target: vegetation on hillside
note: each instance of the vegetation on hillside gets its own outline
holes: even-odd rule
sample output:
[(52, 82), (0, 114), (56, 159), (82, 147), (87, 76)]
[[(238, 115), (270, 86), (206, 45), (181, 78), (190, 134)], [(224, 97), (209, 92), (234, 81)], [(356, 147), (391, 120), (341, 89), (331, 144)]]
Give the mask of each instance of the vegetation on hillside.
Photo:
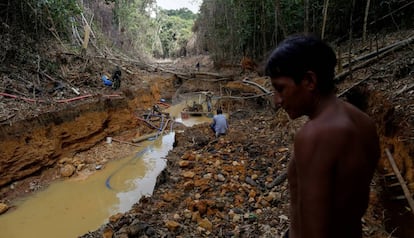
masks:
[(186, 56), (187, 54), (186, 49), (188, 41), (190, 38), (192, 33), (191, 30), (197, 15), (193, 13), (189, 10), (185, 8), (183, 8), (176, 10), (160, 10), (157, 15), (157, 21), (159, 25), (159, 37), (161, 41), (162, 45), (162, 52), (158, 52), (153, 55), (160, 57), (173, 57)]
[(158, 8), (155, 0), (93, 0), (85, 1), (71, 0), (67, 1), (49, 0), (17, 0), (7, 2), (1, 10), (0, 40), (4, 43), (0, 46), (0, 61), (19, 62), (30, 58), (24, 54), (38, 48), (34, 45), (42, 38), (52, 38), (72, 49), (79, 50), (83, 47), (88, 24), (92, 29), (94, 47), (106, 51), (118, 50), (135, 59), (144, 60), (149, 56), (160, 58), (177, 57), (207, 53), (217, 62), (237, 63), (243, 55), (256, 59), (263, 59), (270, 50), (287, 35), (300, 32), (312, 32), (338, 45), (345, 41), (358, 37), (365, 39), (369, 36), (379, 36), (382, 32), (408, 29), (414, 26), (412, 14), (414, 10), (414, 2), (410, 0), (311, 0), (203, 0), (199, 14), (194, 14), (189, 9), (167, 10)]
[[(2, 23), (0, 27), (2, 44), (0, 61), (7, 59), (14, 62), (19, 55), (19, 50), (29, 51), (37, 48), (34, 43), (43, 38), (55, 38), (64, 45), (70, 45), (71, 49), (81, 48), (85, 35), (85, 25), (89, 24), (92, 29), (92, 33), (98, 35), (96, 40), (98, 45), (105, 45), (110, 48), (119, 50), (134, 57), (141, 58), (152, 55), (158, 57), (175, 57), (185, 55), (185, 46), (192, 33), (191, 28), (197, 15), (185, 8), (177, 10), (166, 10), (157, 8), (155, 0), (98, 0), (82, 1), (72, 0), (68, 1), (48, 0), (30, 0), (26, 1), (18, 0), (9, 1), (1, 11), (0, 19)], [(26, 35), (23, 40), (20, 34)]]
[(378, 35), (388, 31), (392, 31), (412, 28), (414, 24), (412, 12), (414, 11), (414, 2), (410, 0), (366, 0), (362, 1), (352, 0), (252, 0), (204, 0), (200, 9), (200, 15), (196, 22), (194, 30), (198, 37), (196, 48), (198, 52), (207, 52), (217, 61), (238, 61), (244, 54), (253, 58), (261, 58), (287, 35), (302, 32), (312, 32), (333, 43), (340, 44), (346, 40), (358, 37), (366, 38), (366, 34)]

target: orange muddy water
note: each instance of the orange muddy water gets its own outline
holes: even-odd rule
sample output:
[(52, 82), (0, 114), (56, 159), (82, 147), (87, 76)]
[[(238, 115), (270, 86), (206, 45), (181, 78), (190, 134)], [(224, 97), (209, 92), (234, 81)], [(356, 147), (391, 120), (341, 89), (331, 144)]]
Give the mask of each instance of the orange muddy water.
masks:
[[(152, 194), (157, 175), (167, 166), (164, 158), (172, 147), (174, 140), (174, 131), (151, 141), (142, 142), (133, 155), (120, 160), (112, 161), (107, 164), (99, 171), (88, 176), (82, 176), (53, 183), (48, 188), (33, 195), (15, 202), (16, 209), (0, 216), (0, 237), (15, 238), (37, 237), (48, 238), (71, 238), (79, 236), (96, 229), (107, 221), (111, 215), (129, 210), (142, 196)], [(181, 104), (172, 107), (167, 110), (177, 121), (189, 126), (205, 122), (210, 122), (212, 118), (204, 117), (191, 117), (187, 119), (181, 119), (180, 113), (186, 104)], [(116, 144), (109, 144), (106, 146), (116, 146)]]

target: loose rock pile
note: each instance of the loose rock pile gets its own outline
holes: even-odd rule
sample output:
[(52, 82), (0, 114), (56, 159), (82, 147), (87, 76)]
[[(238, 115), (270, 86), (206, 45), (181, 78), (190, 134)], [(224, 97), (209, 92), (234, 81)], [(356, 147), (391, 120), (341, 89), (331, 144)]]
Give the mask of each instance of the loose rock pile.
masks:
[[(82, 238), (101, 237), (238, 237), (279, 237), (287, 229), (289, 221), (288, 215), (289, 197), (286, 178), (286, 167), (292, 151), (291, 145), (293, 133), (307, 118), (289, 122), (282, 111), (276, 113), (268, 110), (259, 112), (253, 115), (249, 112), (243, 113), (238, 112), (238, 116), (230, 117), (230, 131), (225, 137), (214, 138), (206, 123), (190, 128), (181, 133), (176, 133), (176, 147), (169, 153), (167, 169), (158, 178), (157, 187), (152, 197), (144, 197), (129, 212), (112, 216), (108, 224), (102, 226), (99, 230), (85, 234)], [(363, 229), (368, 237), (381, 237), (381, 221), (368, 213)]]

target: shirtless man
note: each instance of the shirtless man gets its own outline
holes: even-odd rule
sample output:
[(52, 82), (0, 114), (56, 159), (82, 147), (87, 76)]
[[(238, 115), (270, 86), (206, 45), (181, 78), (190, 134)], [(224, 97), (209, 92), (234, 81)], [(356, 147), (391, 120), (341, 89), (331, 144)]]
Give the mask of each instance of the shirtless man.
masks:
[(275, 91), (274, 99), (276, 104), (280, 105), (287, 113), (292, 120), (306, 114), (309, 119), (296, 135), (294, 142), (294, 155), (289, 164), (288, 171), (289, 188), (291, 201), (290, 206), (290, 228), (285, 237), (294, 238), (362, 238), (362, 228), (361, 219), (367, 208), (369, 200), (370, 183), (380, 156), (379, 141), (374, 124), (367, 115), (355, 107), (337, 98), (333, 81), (336, 62), (336, 55), (329, 46), (315, 37), (302, 35), (290, 37), (281, 43), (272, 53), (268, 60), (266, 67), (266, 73), (270, 78)]

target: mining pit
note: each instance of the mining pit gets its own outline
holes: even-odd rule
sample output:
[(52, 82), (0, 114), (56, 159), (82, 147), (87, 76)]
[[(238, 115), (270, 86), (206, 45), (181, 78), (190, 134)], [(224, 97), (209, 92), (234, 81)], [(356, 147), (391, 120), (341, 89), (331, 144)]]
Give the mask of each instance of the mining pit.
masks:
[[(162, 102), (162, 110), (181, 102), (187, 105), (195, 100), (185, 96), (210, 91), (217, 96), (213, 108), (221, 107), (228, 114), (230, 129), (229, 134), (216, 140), (209, 129), (208, 118), (200, 124), (194, 123), (187, 127), (180, 116), (171, 114), (170, 123), (174, 122), (174, 131), (173, 148), (164, 157), (167, 166), (156, 177), (155, 188), (151, 196), (132, 195), (138, 200), (131, 207), (110, 215), (106, 219), (78, 235), (82, 237), (162, 237), (174, 235), (204, 237), (216, 236), (220, 237), (243, 236), (278, 237), (288, 226), (288, 207), (289, 201), (285, 174), (286, 166), (292, 152), (292, 140), (297, 129), (305, 122), (306, 118), (290, 121), (282, 110), (275, 109), (270, 96), (265, 92), (272, 90), (267, 79), (254, 74), (249, 74), (242, 77), (218, 77), (214, 74), (200, 74), (191, 79), (184, 78), (177, 84), (177, 75), (166, 73), (153, 72), (153, 76), (146, 76), (145, 82), (130, 88), (124, 84), (119, 92), (103, 91), (82, 102), (66, 103), (54, 110), (20, 120), (7, 121), (0, 126), (0, 188), (0, 202), (8, 207), (0, 219), (4, 219), (23, 208), (17, 201), (24, 199), (31, 200), (36, 198), (36, 194), (48, 193), (58, 183), (82, 183), (97, 176), (107, 177), (106, 169), (126, 160), (139, 151), (139, 144), (133, 141), (137, 138), (146, 138), (145, 143), (151, 143), (154, 136), (147, 136), (159, 131), (162, 121), (156, 120), (150, 122), (142, 120), (156, 103)], [(342, 98), (358, 106), (375, 120), (381, 137), (382, 156), (372, 186), (370, 204), (363, 223), (364, 237), (413, 237), (413, 216), (396, 178), (386, 151), (389, 150), (409, 190), (414, 191), (412, 123), (412, 101), (413, 90), (403, 86), (412, 84), (412, 75), (406, 74), (398, 78), (374, 77), (366, 72), (354, 74), (354, 81), (348, 80), (337, 84)], [(57, 237), (47, 235), (54, 229), (50, 223), (39, 231), (42, 237)], [(93, 189), (111, 191), (101, 183), (94, 188), (82, 193), (98, 193)], [(51, 216), (39, 218), (37, 213), (27, 217), (29, 223), (36, 219), (55, 219)], [(52, 204), (46, 200), (42, 204), (44, 210), (52, 210)], [(71, 189), (69, 185), (64, 185), (61, 193), (63, 197)], [(79, 224), (67, 224), (63, 219), (60, 224), (75, 227)], [(84, 216), (91, 216), (96, 212), (93, 208)], [(105, 195), (100, 195), (94, 202), (98, 203)], [(108, 137), (112, 137), (111, 146), (107, 143)], [(407, 67), (412, 69), (413, 63), (407, 62)], [(136, 169), (138, 177), (145, 176)], [(25, 225), (16, 224), (15, 230)], [(204, 103), (203, 98), (199, 96), (200, 103)], [(387, 60), (378, 64), (387, 64)]]

